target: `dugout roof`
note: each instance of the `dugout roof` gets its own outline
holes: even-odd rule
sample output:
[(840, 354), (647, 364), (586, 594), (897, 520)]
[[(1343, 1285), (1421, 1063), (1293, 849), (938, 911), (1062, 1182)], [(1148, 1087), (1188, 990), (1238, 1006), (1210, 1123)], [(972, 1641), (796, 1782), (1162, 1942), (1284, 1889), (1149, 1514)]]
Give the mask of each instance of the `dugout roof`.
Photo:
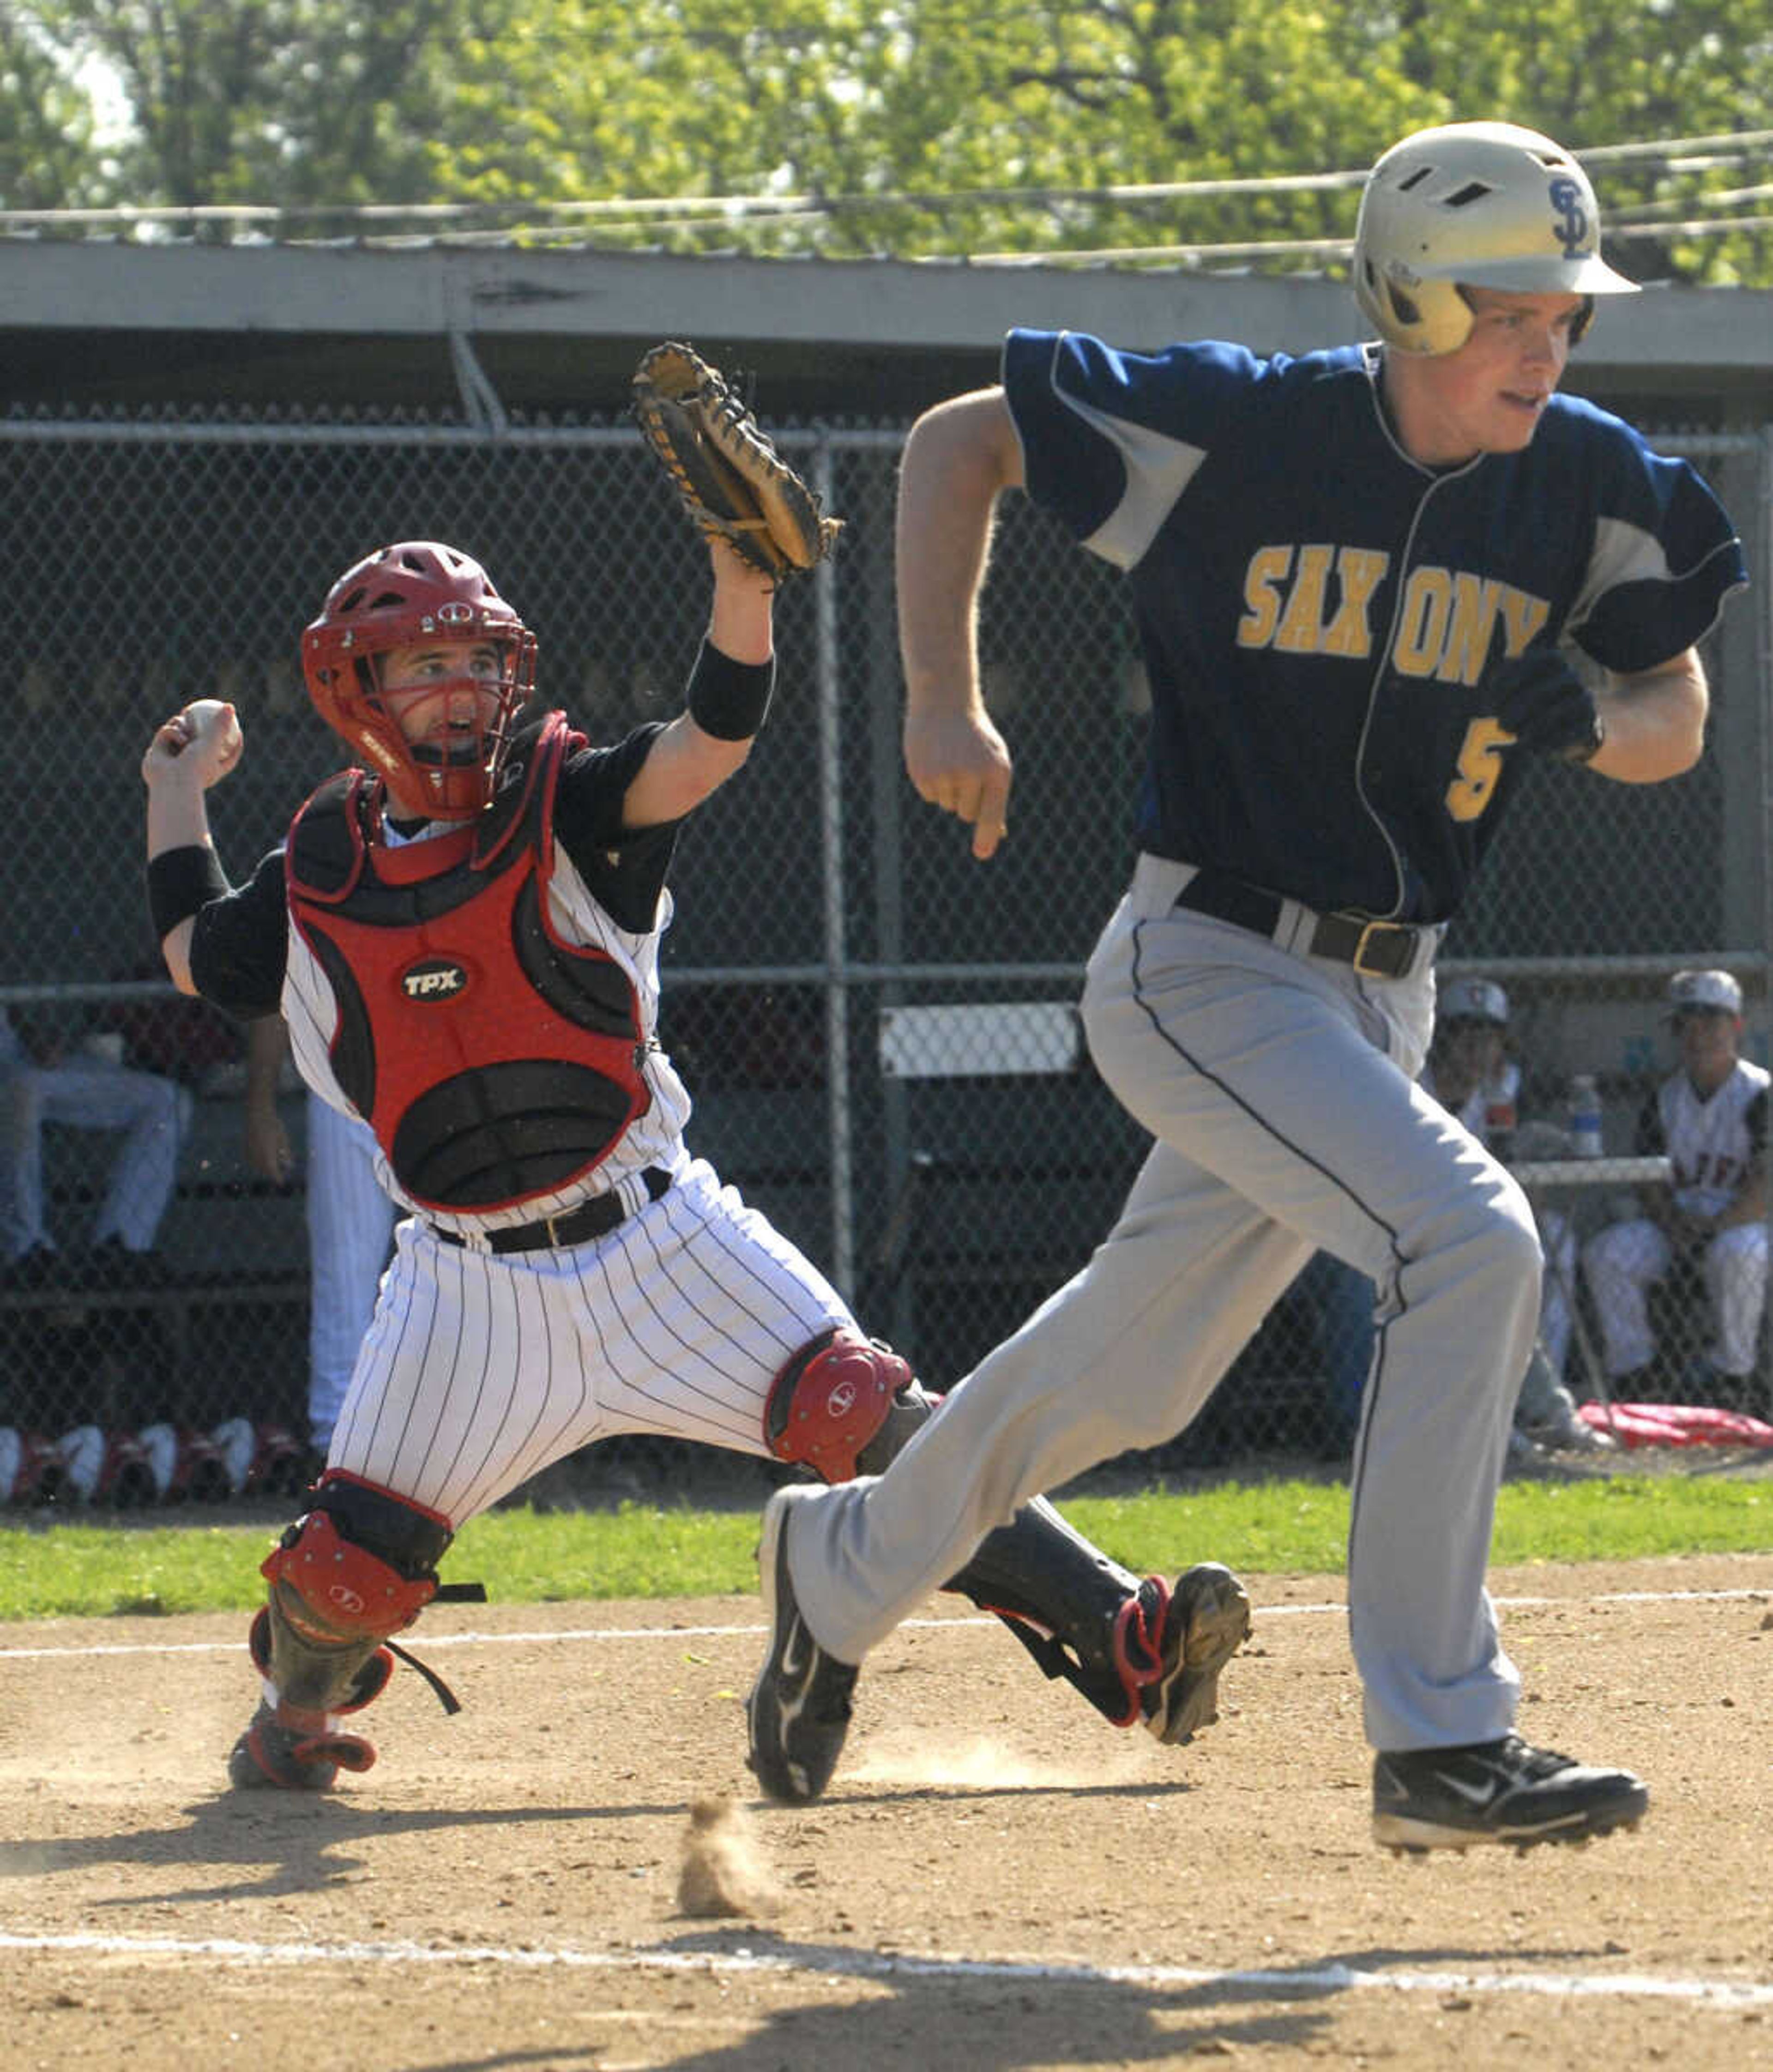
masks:
[[(1193, 336), (1237, 339), (1262, 352), (1350, 341), (1363, 331), (1346, 283), (1304, 276), (1267, 278), (1120, 269), (723, 257), (424, 243), (401, 249), (14, 239), (0, 240), (4, 407), (14, 411), (285, 409), (312, 416), (408, 413), (451, 421), (491, 412), (598, 417), (622, 412), (637, 354), (661, 337), (686, 336), (721, 364), (760, 373), (759, 405), (772, 419), (902, 420), (942, 396), (993, 379), (999, 340), (1015, 323), (1067, 324), (1133, 346)], [(1604, 311), (1566, 385), (1652, 421), (1740, 428), (1773, 421), (1773, 291), (1655, 288)]]

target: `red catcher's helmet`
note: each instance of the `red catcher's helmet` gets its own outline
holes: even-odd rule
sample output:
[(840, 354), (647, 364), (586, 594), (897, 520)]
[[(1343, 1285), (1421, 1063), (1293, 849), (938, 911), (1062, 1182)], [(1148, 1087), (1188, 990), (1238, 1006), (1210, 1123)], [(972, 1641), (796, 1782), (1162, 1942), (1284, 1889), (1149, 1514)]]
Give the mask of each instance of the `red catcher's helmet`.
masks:
[[(433, 541), (406, 541), (384, 547), (356, 564), (336, 582), (302, 641), (304, 674), (312, 701), (321, 716), (383, 779), (397, 812), (404, 817), (471, 820), (490, 801), (517, 714), (533, 688), (536, 640), (478, 562), (451, 546)], [(495, 644), (500, 658), (498, 711), (490, 726), (466, 738), (461, 748), (445, 752), (410, 745), (382, 701), (381, 659), (388, 651), (433, 639)]]

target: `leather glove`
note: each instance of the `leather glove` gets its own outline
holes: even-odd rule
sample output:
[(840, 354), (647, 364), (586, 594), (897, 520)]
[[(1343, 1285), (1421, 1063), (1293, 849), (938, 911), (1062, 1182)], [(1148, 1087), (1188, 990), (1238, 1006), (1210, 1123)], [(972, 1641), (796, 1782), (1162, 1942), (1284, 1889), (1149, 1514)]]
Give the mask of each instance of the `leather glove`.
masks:
[(685, 344), (668, 341), (645, 353), (632, 380), (632, 407), (643, 437), (662, 465), (686, 512), (705, 536), (722, 540), (747, 563), (778, 582), (815, 565), (833, 550), (843, 521), (823, 515), (818, 496), (781, 454), (721, 374)]

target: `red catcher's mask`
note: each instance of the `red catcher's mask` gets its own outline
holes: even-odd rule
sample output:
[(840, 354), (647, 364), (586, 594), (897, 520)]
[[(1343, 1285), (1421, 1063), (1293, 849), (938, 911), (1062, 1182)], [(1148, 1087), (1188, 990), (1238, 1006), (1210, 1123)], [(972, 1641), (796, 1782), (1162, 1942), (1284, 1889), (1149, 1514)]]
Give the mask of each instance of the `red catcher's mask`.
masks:
[[(536, 640), (477, 561), (441, 542), (408, 541), (386, 546), (356, 564), (336, 582), (302, 641), (304, 674), (313, 703), (322, 717), (384, 781), (397, 816), (471, 820), (491, 801), (517, 714), (533, 689)], [(380, 660), (389, 651), (433, 639), (493, 643), (501, 658), (495, 714), (448, 750), (409, 743), (382, 700)]]

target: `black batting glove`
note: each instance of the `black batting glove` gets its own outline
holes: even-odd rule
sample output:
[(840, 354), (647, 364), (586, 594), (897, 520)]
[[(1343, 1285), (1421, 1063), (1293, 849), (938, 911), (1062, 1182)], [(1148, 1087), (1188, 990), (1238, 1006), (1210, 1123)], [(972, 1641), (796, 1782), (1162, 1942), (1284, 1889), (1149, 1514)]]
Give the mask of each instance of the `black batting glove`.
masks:
[(1569, 663), (1555, 650), (1541, 648), (1497, 664), (1485, 676), (1482, 689), (1493, 704), (1496, 717), (1524, 750), (1559, 760), (1587, 763), (1604, 743), (1605, 727), (1592, 694)]

